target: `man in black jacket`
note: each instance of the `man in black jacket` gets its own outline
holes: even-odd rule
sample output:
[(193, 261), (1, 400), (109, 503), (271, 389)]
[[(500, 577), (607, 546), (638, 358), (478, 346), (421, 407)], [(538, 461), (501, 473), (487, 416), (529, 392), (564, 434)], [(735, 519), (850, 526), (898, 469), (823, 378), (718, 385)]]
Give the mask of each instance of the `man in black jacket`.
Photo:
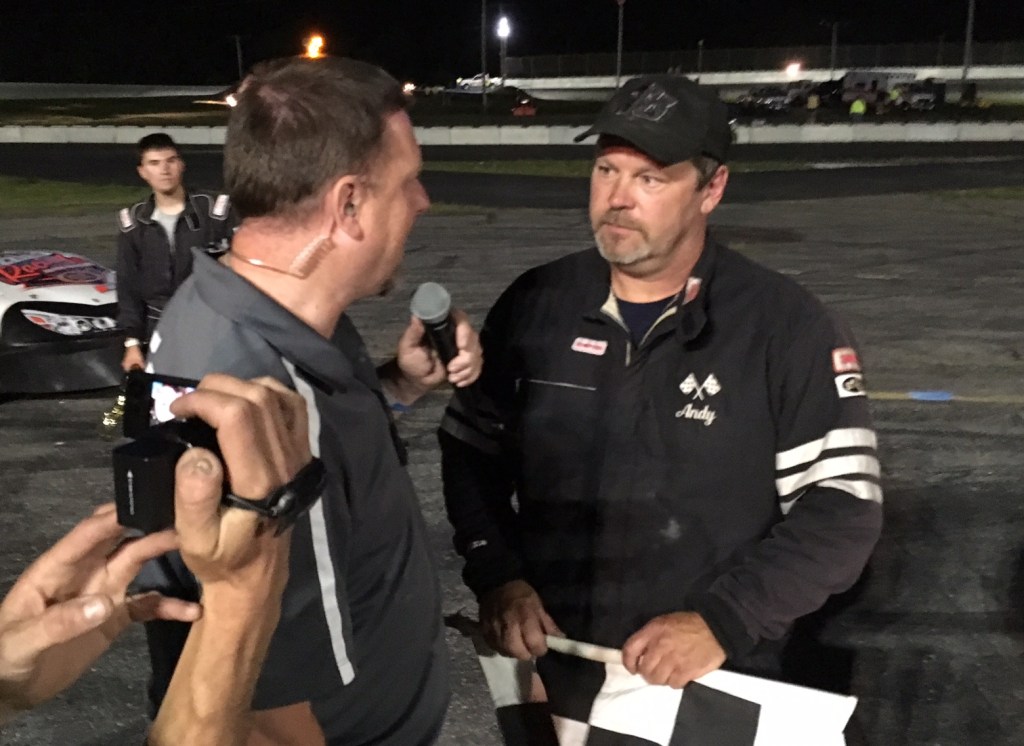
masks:
[(145, 346), (166, 302), (192, 270), (192, 248), (198, 247), (218, 254), (226, 250), (237, 222), (230, 209), (230, 202), (226, 193), (215, 196), (186, 189), (183, 183), (185, 164), (174, 141), (166, 133), (153, 133), (142, 138), (137, 145), (139, 156), (138, 175), (153, 189), (149, 199), (119, 211), (118, 257), (117, 262), (118, 282), (119, 324), (126, 334), (122, 368), (126, 371), (145, 366)]
[(653, 684), (679, 687), (721, 666), (776, 676), (779, 655), (792, 623), (856, 582), (879, 536), (882, 515), (879, 467), (858, 354), (847, 327), (797, 284), (723, 247), (707, 234), (708, 217), (721, 201), (729, 175), (725, 162), (731, 138), (725, 106), (712, 94), (680, 76), (660, 75), (632, 79), (615, 94), (583, 137), (599, 135), (591, 182), (590, 215), (597, 246), (528, 271), (514, 282), (491, 309), (481, 334), (486, 364), (474, 398), (453, 397), (440, 432), (445, 497), (458, 551), (465, 559), (464, 579), (478, 597), (484, 635), (499, 652), (536, 661), (556, 716), (561, 702), (587, 688), (577, 663), (547, 649), (545, 635), (557, 634), (621, 650), (624, 667)]

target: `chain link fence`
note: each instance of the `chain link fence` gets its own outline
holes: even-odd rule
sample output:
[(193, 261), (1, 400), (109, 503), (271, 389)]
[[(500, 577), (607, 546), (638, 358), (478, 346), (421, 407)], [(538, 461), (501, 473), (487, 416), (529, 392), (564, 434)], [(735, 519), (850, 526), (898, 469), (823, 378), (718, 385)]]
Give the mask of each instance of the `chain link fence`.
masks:
[[(714, 72), (781, 69), (791, 62), (800, 62), (804, 69), (829, 69), (831, 65), (831, 46), (795, 46), (761, 48), (684, 50), (663, 52), (632, 52), (623, 54), (622, 73), (627, 75), (678, 70), (682, 72)], [(955, 66), (963, 63), (963, 44), (951, 42), (911, 44), (839, 45), (836, 49), (836, 68), (865, 68)], [(596, 54), (551, 55), (507, 58), (509, 77), (558, 77), (614, 75), (616, 71), (616, 55), (612, 52)], [(972, 48), (972, 65), (1024, 65), (1024, 41), (1006, 42), (975, 43)]]

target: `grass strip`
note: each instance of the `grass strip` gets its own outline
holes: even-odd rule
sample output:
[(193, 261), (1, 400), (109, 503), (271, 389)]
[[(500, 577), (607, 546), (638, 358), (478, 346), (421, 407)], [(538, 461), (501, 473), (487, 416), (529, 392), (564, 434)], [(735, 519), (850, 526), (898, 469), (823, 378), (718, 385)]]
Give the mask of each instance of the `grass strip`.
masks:
[(99, 185), (4, 176), (0, 176), (0, 217), (51, 215), (80, 215), (107, 209), (114, 210), (142, 199), (146, 194), (137, 187), (114, 185)]

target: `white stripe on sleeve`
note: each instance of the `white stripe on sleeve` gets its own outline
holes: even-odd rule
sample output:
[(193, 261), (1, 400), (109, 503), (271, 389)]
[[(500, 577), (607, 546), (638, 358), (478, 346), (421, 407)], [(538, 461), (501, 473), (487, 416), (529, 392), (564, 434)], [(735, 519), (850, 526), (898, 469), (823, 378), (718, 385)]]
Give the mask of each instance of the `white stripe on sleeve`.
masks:
[(776, 453), (776, 471), (783, 471), (815, 460), (826, 450), (857, 447), (876, 449), (877, 445), (877, 438), (875, 432), (868, 428), (843, 428), (829, 431), (823, 438), (806, 443), (786, 451)]
[[(354, 668), (348, 656), (343, 630), (342, 614), (339, 606), (334, 565), (331, 559), (322, 495), (309, 511), (312, 541), (321, 593), (321, 597), (334, 657), (343, 683), (350, 684), (355, 676)], [(312, 387), (296, 373), (295, 366), (288, 361), (281, 359), (292, 379), (298, 392), (305, 400), (308, 416), (310, 449), (314, 457), (320, 457), (320, 442), (321, 422)]]
[(813, 464), (806, 470), (776, 480), (776, 485), (779, 496), (784, 498), (803, 488), (807, 487), (825, 480), (859, 474), (872, 476), (876, 478), (880, 476), (880, 466), (876, 457), (872, 455), (852, 455), (824, 459)]

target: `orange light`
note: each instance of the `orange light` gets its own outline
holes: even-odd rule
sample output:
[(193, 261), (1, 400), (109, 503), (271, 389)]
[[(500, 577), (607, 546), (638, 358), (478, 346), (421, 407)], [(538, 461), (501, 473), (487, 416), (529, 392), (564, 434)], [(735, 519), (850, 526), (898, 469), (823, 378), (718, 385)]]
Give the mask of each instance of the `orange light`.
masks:
[(323, 50), (324, 46), (324, 38), (319, 35), (313, 35), (306, 43), (306, 56), (311, 59), (316, 59), (322, 57), (324, 54)]

